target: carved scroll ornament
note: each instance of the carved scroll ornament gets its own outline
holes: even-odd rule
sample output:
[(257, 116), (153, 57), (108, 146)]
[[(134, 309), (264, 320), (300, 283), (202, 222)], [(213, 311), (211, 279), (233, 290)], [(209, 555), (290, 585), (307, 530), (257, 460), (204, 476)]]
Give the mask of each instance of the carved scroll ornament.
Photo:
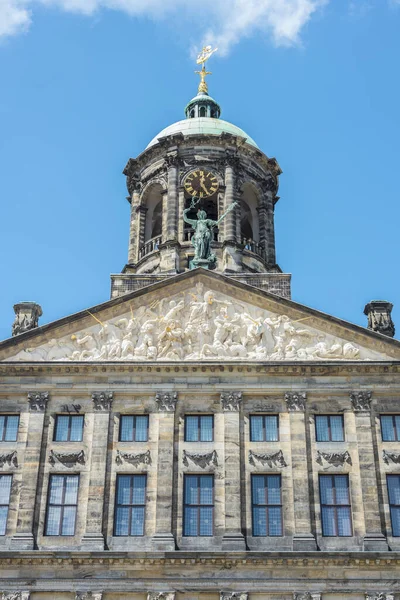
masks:
[(46, 408), (49, 397), (49, 392), (28, 392), (28, 400), (30, 411), (35, 412), (44, 412)]
[(71, 468), (78, 464), (83, 465), (85, 464), (85, 455), (83, 450), (76, 452), (57, 452), (51, 449), (49, 457), (49, 462), (53, 467), (58, 462), (62, 464), (66, 467)]
[(291, 412), (297, 412), (304, 411), (305, 407), (306, 397), (307, 397), (306, 392), (286, 392), (285, 395), (285, 399), (288, 411)]
[(178, 399), (178, 395), (177, 392), (157, 392), (155, 398), (156, 405), (159, 412), (174, 412), (176, 408), (176, 404)]
[(382, 593), (371, 593), (373, 594), (367, 593), (365, 595), (365, 600), (394, 600), (394, 594), (390, 593), (386, 593), (380, 592)]
[(213, 466), (218, 466), (218, 456), (216, 451), (214, 450), (211, 452), (203, 454), (196, 454), (190, 453), (184, 450), (183, 451), (183, 463), (187, 468), (189, 465), (189, 460), (198, 466), (204, 469), (208, 466), (215, 465)]
[(150, 449), (143, 453), (135, 454), (117, 450), (116, 463), (120, 465), (126, 462), (136, 467), (142, 464), (145, 465), (150, 465), (152, 462), (151, 458)]
[(0, 468), (2, 468), (7, 464), (8, 466), (18, 468), (17, 451), (13, 451), (9, 453), (0, 454)]
[(2, 600), (29, 600), (30, 596), (30, 591), (14, 591), (12, 592), (2, 592), (1, 599)]
[(253, 452), (251, 449), (249, 452), (249, 463), (254, 466), (256, 466), (256, 461), (261, 463), (263, 466), (267, 466), (270, 468), (278, 467), (279, 468), (283, 468), (288, 466), (284, 458), (282, 450), (280, 450), (274, 453), (266, 454), (260, 454)]
[(298, 325), (298, 319), (284, 314), (277, 314), (221, 293), (216, 293), (200, 283), (191, 288), (167, 298), (162, 298), (151, 303), (146, 299), (141, 306), (135, 306), (133, 312), (129, 311), (104, 323), (89, 324), (86, 328), (74, 334), (51, 340), (40, 346), (21, 350), (16, 356), (6, 359), (14, 361), (71, 361), (75, 362), (98, 361), (185, 361), (212, 360), (223, 361), (264, 360), (278, 361), (357, 360), (377, 359), (387, 356), (382, 352), (360, 347), (331, 333), (321, 331), (304, 324)]
[(113, 400), (113, 392), (95, 392), (92, 394), (92, 398), (94, 406), (94, 410), (100, 412), (110, 412)]
[(390, 452), (386, 450), (383, 450), (383, 460), (388, 466), (391, 462), (395, 464), (400, 464), (400, 453)]
[(240, 409), (240, 405), (243, 397), (242, 392), (230, 391), (226, 392), (222, 392), (220, 396), (221, 405), (224, 412), (238, 412)]
[(350, 398), (354, 412), (363, 412), (370, 411), (372, 398), (372, 392), (368, 391), (357, 391), (359, 392), (354, 392), (350, 394)]
[(316, 462), (322, 466), (324, 462), (335, 467), (343, 467), (345, 464), (352, 465), (352, 460), (350, 455), (348, 451), (343, 452), (339, 453), (328, 453), (317, 450), (317, 455)]

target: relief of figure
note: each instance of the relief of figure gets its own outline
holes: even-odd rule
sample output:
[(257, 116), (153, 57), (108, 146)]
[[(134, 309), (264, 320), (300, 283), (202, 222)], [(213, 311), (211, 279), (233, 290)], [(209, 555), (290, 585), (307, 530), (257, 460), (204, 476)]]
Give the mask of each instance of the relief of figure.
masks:
[(178, 322), (174, 320), (169, 320), (163, 332), (159, 336), (159, 342), (158, 349), (159, 347), (158, 357), (163, 359), (163, 357), (174, 360), (183, 360), (184, 354), (182, 342), (184, 337), (184, 333)]

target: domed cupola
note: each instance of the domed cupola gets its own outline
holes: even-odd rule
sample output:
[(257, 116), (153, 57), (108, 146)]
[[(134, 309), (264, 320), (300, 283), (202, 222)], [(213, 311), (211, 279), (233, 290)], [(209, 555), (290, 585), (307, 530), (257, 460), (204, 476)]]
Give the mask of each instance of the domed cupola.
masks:
[(219, 104), (207, 93), (203, 92), (199, 92), (187, 105), (185, 108), (186, 119), (201, 118), (210, 118), (219, 119), (221, 113), (221, 109)]

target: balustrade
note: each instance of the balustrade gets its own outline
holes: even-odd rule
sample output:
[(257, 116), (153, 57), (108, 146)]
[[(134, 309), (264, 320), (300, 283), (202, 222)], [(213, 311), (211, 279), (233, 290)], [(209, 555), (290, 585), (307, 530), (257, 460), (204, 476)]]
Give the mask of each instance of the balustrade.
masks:
[(139, 259), (140, 259), (149, 254), (153, 252), (158, 250), (161, 243), (161, 236), (157, 236), (153, 238), (150, 238), (152, 239), (146, 241), (139, 251)]

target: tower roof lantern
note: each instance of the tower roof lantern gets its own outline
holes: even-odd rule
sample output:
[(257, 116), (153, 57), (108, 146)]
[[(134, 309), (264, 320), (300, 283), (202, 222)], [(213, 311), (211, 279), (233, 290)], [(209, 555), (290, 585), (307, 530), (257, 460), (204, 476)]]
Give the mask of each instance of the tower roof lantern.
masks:
[(188, 119), (192, 118), (205, 117), (219, 119), (221, 112), (221, 108), (219, 104), (207, 93), (203, 92), (199, 92), (185, 107), (185, 114)]

